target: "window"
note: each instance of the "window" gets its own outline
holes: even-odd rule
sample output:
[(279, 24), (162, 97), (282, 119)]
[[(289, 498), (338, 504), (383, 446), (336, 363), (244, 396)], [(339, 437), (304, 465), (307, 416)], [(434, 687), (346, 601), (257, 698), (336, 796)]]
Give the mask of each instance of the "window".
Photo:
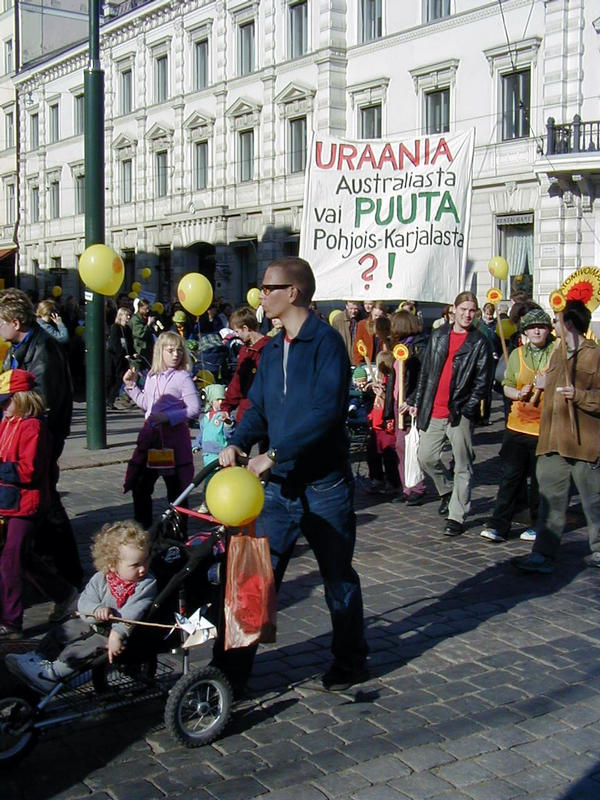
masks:
[(6, 186), (6, 224), (14, 224), (16, 220), (16, 204), (15, 183), (8, 183)]
[(7, 149), (15, 146), (15, 138), (14, 115), (14, 111), (10, 111), (5, 113), (5, 146)]
[(382, 5), (381, 0), (361, 0), (360, 9), (360, 18), (361, 40), (363, 42), (371, 41), (381, 37), (382, 33)]
[(305, 116), (290, 120), (290, 142), (289, 169), (291, 173), (303, 172), (306, 166), (307, 124)]
[(60, 270), (62, 267), (62, 260), (61, 256), (54, 256), (56, 257), (51, 257), (51, 269), (54, 270)]
[(60, 184), (58, 180), (54, 179), (49, 184), (49, 215), (51, 219), (57, 219), (60, 215)]
[(168, 151), (160, 151), (155, 153), (155, 168), (156, 172), (155, 176), (156, 184), (156, 197), (163, 197), (167, 195), (168, 189)]
[(74, 181), (75, 179), (75, 214), (85, 214), (85, 175), (76, 175)]
[(154, 64), (155, 68), (155, 100), (157, 103), (167, 101), (169, 94), (169, 86), (168, 81), (169, 77), (168, 62), (168, 56), (166, 53), (156, 57)]
[(205, 88), (208, 84), (208, 39), (202, 39), (194, 43), (194, 90), (200, 90)]
[(49, 106), (49, 142), (57, 142), (59, 139), (59, 106), (57, 102)]
[(289, 52), (291, 58), (297, 58), (302, 56), (307, 52), (308, 46), (308, 4), (306, 0), (299, 0), (301, 1), (291, 3), (289, 7)]
[(30, 117), (30, 146), (32, 150), (39, 149), (39, 113), (32, 113)]
[(207, 188), (208, 182), (208, 141), (199, 141), (194, 144), (194, 190), (201, 190)]
[(449, 110), (450, 90), (448, 88), (425, 93), (425, 132), (428, 134), (437, 134), (449, 131)]
[(121, 71), (119, 76), (120, 88), (120, 111), (122, 115), (128, 114), (132, 112), (133, 108), (132, 79), (132, 71), (130, 67)]
[(255, 55), (255, 25), (253, 20), (239, 25), (239, 75), (245, 75), (254, 71)]
[(241, 182), (246, 182), (254, 179), (254, 130), (247, 130), (239, 132), (239, 178)]
[(39, 191), (39, 186), (32, 186), (30, 193), (31, 221), (33, 223), (39, 222), (40, 216)]
[(426, 6), (426, 20), (431, 21), (450, 16), (451, 10), (450, 11), (451, 0), (425, 0)]
[(526, 69), (507, 74), (502, 76), (502, 140), (528, 137), (530, 130), (529, 122), (530, 100), (530, 70)]
[(9, 74), (13, 72), (14, 68), (13, 53), (13, 41), (14, 40), (10, 39), (5, 42), (4, 46), (5, 64), (5, 73)]
[(74, 96), (74, 135), (84, 134), (84, 94), (78, 94)]
[(132, 179), (133, 175), (133, 168), (132, 159), (124, 159), (121, 163), (120, 173), (121, 171), (121, 202), (124, 204), (130, 204), (133, 200), (133, 183)]
[(381, 104), (375, 104), (373, 105), (364, 107), (360, 109), (360, 123), (359, 138), (364, 139), (377, 139), (381, 138)]

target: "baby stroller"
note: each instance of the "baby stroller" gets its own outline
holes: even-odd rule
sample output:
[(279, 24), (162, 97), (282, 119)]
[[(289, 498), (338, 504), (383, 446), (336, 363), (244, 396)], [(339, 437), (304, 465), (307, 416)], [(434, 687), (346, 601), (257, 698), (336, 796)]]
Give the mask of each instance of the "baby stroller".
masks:
[[(151, 568), (159, 587), (158, 595), (146, 615), (132, 631), (124, 654), (111, 666), (105, 654), (85, 666), (66, 681), (57, 683), (47, 694), (26, 686), (17, 695), (0, 698), (0, 765), (15, 761), (27, 753), (44, 730), (157, 697), (166, 696), (164, 716), (166, 728), (175, 739), (188, 747), (198, 747), (212, 742), (222, 733), (230, 718), (233, 695), (231, 686), (223, 671), (213, 666), (192, 667), (190, 651), (185, 645), (189, 635), (183, 628), (175, 626), (175, 611), (188, 623), (187, 616), (198, 608), (207, 631), (211, 624), (216, 634), (223, 626), (224, 587), (228, 531), (210, 516), (181, 507), (181, 503), (219, 466), (215, 462), (199, 472), (188, 487), (167, 509), (150, 530), (151, 548)], [(201, 520), (201, 530), (183, 535), (181, 525), (182, 515)]]

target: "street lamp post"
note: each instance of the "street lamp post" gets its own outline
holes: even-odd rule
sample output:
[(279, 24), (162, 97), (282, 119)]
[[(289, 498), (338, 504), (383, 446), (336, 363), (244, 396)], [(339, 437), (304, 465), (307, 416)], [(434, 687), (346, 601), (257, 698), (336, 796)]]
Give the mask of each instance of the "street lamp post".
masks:
[[(100, 62), (100, 0), (89, 0), (89, 62), (84, 74), (84, 108), (85, 114), (84, 143), (85, 195), (85, 243), (87, 248), (93, 244), (105, 244), (104, 125), (104, 75)], [(86, 290), (85, 318), (86, 366), (87, 448), (91, 450), (106, 449), (105, 371), (104, 366), (104, 299), (102, 295)]]

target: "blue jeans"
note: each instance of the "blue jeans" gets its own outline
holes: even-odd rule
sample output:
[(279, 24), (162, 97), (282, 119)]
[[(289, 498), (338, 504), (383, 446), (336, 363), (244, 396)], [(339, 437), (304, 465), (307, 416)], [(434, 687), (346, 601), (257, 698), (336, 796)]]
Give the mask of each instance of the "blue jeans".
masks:
[[(256, 531), (258, 536), (268, 536), (276, 585), (279, 589), (296, 541), (300, 533), (304, 535), (315, 555), (323, 580), (326, 600), (332, 620), (333, 634), (331, 650), (338, 666), (352, 670), (363, 666), (368, 650), (364, 634), (363, 604), (359, 577), (352, 566), (356, 533), (352, 482), (343, 473), (335, 473), (300, 490), (272, 480), (266, 487), (264, 508), (257, 521)], [(217, 643), (212, 661), (222, 667), (236, 685), (243, 685), (249, 676), (256, 648), (252, 647), (224, 653)]]

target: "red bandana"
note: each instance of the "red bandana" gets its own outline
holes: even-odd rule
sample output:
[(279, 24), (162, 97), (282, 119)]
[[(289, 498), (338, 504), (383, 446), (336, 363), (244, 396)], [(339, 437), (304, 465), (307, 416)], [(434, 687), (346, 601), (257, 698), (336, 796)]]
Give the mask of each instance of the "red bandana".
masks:
[(134, 592), (138, 581), (127, 581), (122, 579), (114, 572), (111, 571), (106, 574), (106, 580), (111, 594), (117, 603), (117, 608), (121, 608), (125, 604), (128, 599)]

